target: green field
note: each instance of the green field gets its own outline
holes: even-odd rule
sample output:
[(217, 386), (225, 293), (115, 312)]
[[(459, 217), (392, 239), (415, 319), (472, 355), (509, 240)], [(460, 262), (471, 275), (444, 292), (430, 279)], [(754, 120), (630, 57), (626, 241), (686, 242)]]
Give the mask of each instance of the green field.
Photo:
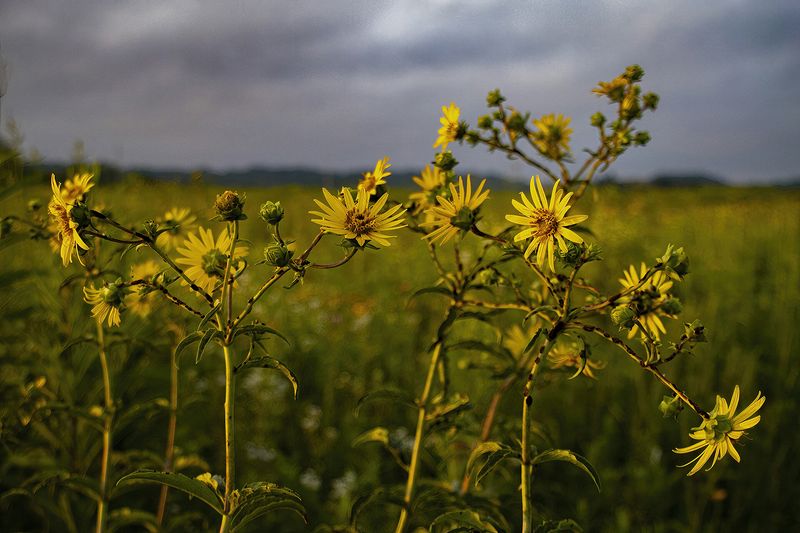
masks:
[[(557, 376), (547, 381), (532, 412), (535, 424), (554, 445), (584, 454), (600, 472), (601, 492), (579, 470), (555, 462), (537, 469), (533, 484), (537, 517), (574, 519), (588, 531), (788, 531), (799, 523), (800, 435), (796, 427), (800, 390), (800, 333), (800, 191), (793, 189), (715, 187), (684, 189), (603, 186), (592, 191), (574, 209), (590, 216), (588, 224), (606, 259), (587, 266), (583, 274), (608, 292), (616, 291), (623, 267), (660, 257), (668, 243), (684, 246), (691, 259), (691, 273), (677, 290), (684, 307), (682, 321), (703, 320), (710, 341), (664, 368), (666, 373), (709, 410), (717, 393), (727, 398), (738, 383), (747, 402), (760, 390), (767, 396), (761, 422), (741, 446), (742, 464), (727, 458), (713, 469), (688, 478), (672, 448), (689, 444), (687, 434), (698, 418), (684, 411), (676, 422), (662, 417), (657, 407), (666, 389), (617, 351), (593, 340), (593, 357), (608, 363), (595, 381)], [(257, 304), (256, 315), (289, 337), (290, 347), (272, 339), (269, 346), (297, 375), (300, 385), (298, 400), (292, 400), (290, 385), (276, 373), (252, 372), (239, 382), (237, 413), (238, 482), (268, 479), (299, 491), (311, 516), (309, 527), (286, 513), (265, 531), (308, 531), (322, 525), (346, 523), (352, 502), (380, 485), (403, 484), (404, 473), (378, 444), (351, 445), (359, 434), (380, 424), (401, 444), (413, 437), (415, 411), (378, 402), (354, 414), (359, 397), (386, 387), (418, 394), (428, 365), (424, 351), (445, 305), (434, 294), (410, 299), (413, 292), (437, 280), (425, 246), (416, 234), (402, 232), (390, 248), (362, 253), (342, 269), (310, 272), (301, 286), (273, 291)], [(9, 531), (85, 531), (94, 524), (95, 503), (70, 488), (66, 472), (97, 477), (100, 437), (80, 412), (103, 402), (100, 369), (91, 344), (65, 345), (95, 330), (78, 284), (58, 287), (79, 265), (64, 270), (46, 241), (1, 240), (0, 375), (2, 402), (0, 530)], [(126, 314), (110, 349), (113, 381), (121, 410), (148, 401), (115, 435), (112, 481), (141, 466), (159, 467), (165, 444), (170, 373), (171, 326), (177, 310), (163, 306), (147, 321)], [(176, 450), (189, 475), (224, 472), (222, 413), (221, 354), (215, 346), (196, 366), (190, 354), (181, 360)], [(210, 227), (216, 186), (124, 182), (95, 188), (92, 202), (105, 204), (121, 222), (132, 225), (179, 205), (193, 208), (202, 224)], [(242, 237), (252, 242), (249, 276), (240, 281), (240, 294), (252, 293), (270, 269), (255, 265), (268, 233), (255, 214), (262, 201), (280, 199), (287, 212), (280, 231), (303, 247), (317, 231), (308, 214), (319, 189), (246, 189), (248, 219)], [(458, 353), (448, 358), (453, 374), (452, 390), (469, 394), (474, 408), (462, 415), (464, 427), (480, 420), (495, 386), (488, 372), (464, 369)], [(448, 454), (423, 456), (422, 475), (457, 488), (469, 451), (468, 441), (444, 437), (432, 444)], [(518, 469), (510, 464), (495, 471), (475, 493), (498, 497), (512, 523), (518, 520)], [(216, 527), (215, 518), (202, 504), (172, 490), (167, 515), (189, 521), (172, 523), (174, 529)], [(117, 490), (111, 503), (112, 512), (125, 508), (155, 512), (160, 490), (152, 484)], [(494, 437), (511, 443), (518, 433), (520, 387), (515, 387), (500, 405), (506, 421), (495, 428)], [(378, 500), (363, 511), (363, 531), (392, 531), (399, 509)], [(481, 228), (499, 227), (510, 208), (511, 191), (494, 193), (482, 213)], [(0, 203), (3, 214), (23, 214), (29, 197), (48, 198), (44, 186), (15, 193)], [(317, 261), (335, 261), (343, 254), (333, 238), (321, 245)], [(126, 254), (128, 264), (152, 256), (145, 249)], [(683, 329), (679, 319), (668, 324), (669, 337), (677, 338)], [(520, 313), (506, 312), (501, 321), (520, 324)], [(29, 384), (42, 375), (47, 384), (39, 390)], [(24, 485), (35, 494), (11, 490)], [(424, 523), (424, 504), (416, 516)]]

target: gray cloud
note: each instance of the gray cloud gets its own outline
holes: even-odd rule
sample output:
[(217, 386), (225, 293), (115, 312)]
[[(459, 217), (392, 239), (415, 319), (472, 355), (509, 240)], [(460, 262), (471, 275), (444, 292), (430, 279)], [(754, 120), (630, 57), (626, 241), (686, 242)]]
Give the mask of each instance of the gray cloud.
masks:
[[(431, 158), (439, 107), (455, 99), (468, 119), (482, 113), (485, 91), (500, 86), (513, 102), (536, 113), (563, 112), (574, 116), (575, 147), (593, 143), (587, 117), (603, 104), (588, 92), (598, 80), (611, 78), (629, 63), (641, 63), (647, 71), (645, 86), (662, 94), (662, 108), (643, 122), (655, 138), (649, 147), (632, 151), (616, 166), (622, 174), (649, 174), (657, 171), (704, 169), (737, 180), (800, 174), (800, 154), (787, 148), (800, 129), (800, 104), (795, 94), (800, 78), (800, 11), (792, 1), (763, 3), (623, 2), (466, 1), (316, 2), (295, 0), (219, 2), (184, 0), (170, 2), (75, 0), (68, 2), (6, 0), (0, 8), (0, 42), (12, 72), (3, 111), (17, 120), (31, 144), (53, 159), (66, 158), (74, 139), (83, 138), (91, 155), (130, 164), (225, 167), (258, 164), (359, 168), (388, 153), (398, 167), (417, 167)], [(499, 156), (462, 148), (456, 156), (471, 167), (523, 174), (528, 170)]]

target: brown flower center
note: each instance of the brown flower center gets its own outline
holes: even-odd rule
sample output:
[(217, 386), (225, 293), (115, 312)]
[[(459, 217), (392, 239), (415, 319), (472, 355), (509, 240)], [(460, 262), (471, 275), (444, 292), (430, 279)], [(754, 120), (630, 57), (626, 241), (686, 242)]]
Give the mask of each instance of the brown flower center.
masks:
[(532, 218), (531, 226), (536, 228), (535, 237), (550, 237), (556, 235), (559, 229), (559, 223), (554, 213), (547, 209), (537, 209)]
[(344, 227), (348, 230), (357, 235), (364, 235), (374, 229), (375, 219), (367, 212), (358, 210), (356, 207), (347, 212), (345, 216)]

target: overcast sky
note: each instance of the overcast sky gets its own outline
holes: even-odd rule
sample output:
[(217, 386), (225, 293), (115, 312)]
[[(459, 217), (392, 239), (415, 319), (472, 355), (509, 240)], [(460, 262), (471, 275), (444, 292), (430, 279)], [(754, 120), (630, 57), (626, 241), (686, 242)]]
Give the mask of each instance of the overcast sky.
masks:
[[(14, 118), (26, 135), (26, 143), (51, 160), (66, 160), (76, 139), (83, 139), (89, 156), (122, 164), (194, 168), (298, 165), (336, 169), (365, 169), (387, 154), (398, 168), (418, 168), (431, 159), (441, 106), (454, 100), (470, 122), (484, 112), (485, 92), (499, 86), (515, 106), (538, 113), (559, 112), (573, 116), (575, 149), (594, 142), (588, 116), (606, 105), (589, 92), (598, 80), (610, 79), (630, 63), (640, 63), (646, 71), (644, 88), (661, 94), (661, 107), (640, 124), (654, 136), (650, 145), (627, 152), (614, 169), (623, 175), (704, 170), (736, 182), (800, 176), (800, 3), (796, 1), (619, 1), (369, 0), (364, 2), (323, 0), (220, 1), (202, 0), (1, 0), (0, 5), (0, 47), (9, 68), (8, 92), (2, 101), (3, 120)], [(456, 157), (472, 169), (522, 176), (529, 170), (479, 148), (454, 147)]]

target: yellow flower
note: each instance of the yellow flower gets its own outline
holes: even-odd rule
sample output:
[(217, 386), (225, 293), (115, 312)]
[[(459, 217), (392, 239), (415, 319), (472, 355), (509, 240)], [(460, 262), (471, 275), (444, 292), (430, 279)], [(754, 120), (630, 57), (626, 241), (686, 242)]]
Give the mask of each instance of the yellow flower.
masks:
[(587, 359), (585, 366), (580, 356), (581, 351), (575, 341), (557, 345), (550, 350), (547, 357), (552, 369), (571, 368), (577, 370), (582, 367), (581, 374), (592, 379), (597, 379), (593, 371), (604, 369), (607, 363), (600, 361), (596, 361)]
[(436, 193), (444, 187), (445, 183), (445, 175), (438, 167), (426, 165), (419, 176), (413, 176), (412, 180), (419, 186), (421, 190), (410, 194), (409, 198), (417, 204), (419, 211), (435, 205), (435, 201)]
[(512, 199), (512, 204), (523, 216), (511, 214), (504, 217), (510, 222), (528, 227), (514, 236), (515, 243), (532, 238), (524, 254), (527, 259), (533, 252), (537, 252), (536, 263), (542, 268), (547, 264), (551, 271), (555, 271), (555, 250), (556, 243), (563, 254), (568, 250), (565, 239), (577, 243), (583, 243), (582, 237), (567, 227), (584, 221), (589, 217), (585, 215), (564, 216), (571, 207), (569, 203), (572, 193), (565, 194), (558, 188), (559, 182), (554, 183), (549, 202), (542, 186), (539, 176), (531, 177), (530, 186), (531, 201), (526, 197), (524, 193), (520, 192), (521, 202)]
[(384, 178), (392, 174), (386, 170), (392, 165), (389, 162), (389, 157), (387, 156), (382, 159), (378, 160), (373, 171), (363, 173), (363, 177), (358, 185), (358, 189), (363, 190), (372, 195), (376, 195), (378, 186), (386, 183)]
[(119, 326), (121, 321), (120, 316), (120, 309), (123, 305), (124, 301), (124, 294), (123, 290), (113, 284), (105, 286), (99, 289), (95, 289), (93, 284), (84, 287), (84, 301), (93, 306), (92, 311), (92, 316), (100, 323), (107, 321), (109, 326)]
[(479, 207), (488, 197), (490, 192), (488, 189), (483, 191), (486, 180), (482, 180), (476, 190), (472, 191), (470, 174), (468, 174), (466, 188), (464, 186), (463, 178), (459, 177), (458, 185), (450, 183), (451, 200), (439, 195), (436, 199), (438, 205), (433, 206), (425, 212), (431, 216), (420, 226), (439, 226), (426, 235), (422, 239), (429, 239), (432, 243), (438, 241), (444, 244), (459, 232), (469, 230), (475, 222), (476, 211)]
[(543, 154), (555, 160), (562, 159), (570, 150), (569, 144), (571, 135), (573, 130), (569, 126), (571, 118), (565, 117), (561, 114), (547, 114), (538, 119), (534, 119), (533, 123), (538, 130), (532, 134), (534, 146)]
[(156, 244), (163, 249), (168, 250), (172, 250), (185, 239), (187, 234), (195, 228), (197, 219), (188, 208), (172, 208), (163, 217), (162, 224), (169, 229), (157, 236)]
[(64, 266), (67, 266), (72, 260), (73, 251), (77, 252), (78, 247), (88, 251), (89, 247), (82, 239), (78, 231), (78, 224), (72, 220), (71, 215), (73, 204), (66, 201), (61, 192), (60, 185), (56, 182), (54, 173), (51, 176), (51, 187), (53, 192), (53, 196), (48, 206), (48, 210), (52, 220), (57, 226), (57, 234), (60, 241), (60, 254)]
[(758, 424), (761, 416), (753, 416), (761, 408), (766, 399), (759, 392), (754, 401), (738, 414), (735, 413), (739, 401), (740, 391), (736, 385), (729, 405), (724, 398), (717, 395), (715, 407), (699, 427), (693, 429), (689, 437), (699, 441), (687, 447), (674, 449), (675, 453), (686, 454), (705, 448), (698, 456), (684, 466), (696, 463), (687, 475), (691, 476), (700, 470), (713, 455), (712, 465), (707, 469), (712, 468), (717, 461), (729, 454), (736, 462), (740, 462), (740, 455), (733, 445), (746, 433), (744, 432)]
[(361, 247), (368, 241), (374, 241), (384, 246), (390, 246), (388, 239), (395, 237), (384, 233), (407, 226), (403, 221), (404, 209), (398, 204), (381, 213), (382, 209), (388, 200), (388, 193), (383, 194), (371, 207), (369, 203), (370, 193), (360, 188), (354, 201), (351, 191), (343, 188), (341, 197), (334, 196), (324, 187), (322, 191), (328, 206), (317, 199), (313, 200), (322, 211), (312, 211), (308, 212), (320, 218), (311, 221), (320, 225), (324, 231), (342, 236), (346, 239), (354, 239)]
[[(642, 288), (631, 295), (620, 299), (620, 303), (634, 303), (634, 307), (637, 312), (638, 319), (655, 340), (660, 340), (660, 333), (667, 333), (660, 316), (672, 317), (659, 307), (667, 298), (667, 294), (674, 284), (665, 272), (659, 271), (649, 278)], [(618, 280), (625, 289), (637, 286), (648, 269), (642, 261), (639, 274), (632, 264), (624, 273), (625, 277)], [(639, 326), (635, 324), (628, 334), (628, 338), (633, 338), (639, 330)], [(646, 338), (646, 334), (642, 333), (642, 337)]]
[[(156, 293), (146, 287), (139, 287), (139, 290), (133, 292), (128, 296), (126, 304), (130, 311), (139, 316), (144, 317), (150, 313), (156, 297)], [(131, 277), (135, 280), (144, 280), (150, 282), (160, 271), (159, 264), (152, 260), (134, 265), (131, 270)]]
[(614, 101), (618, 101), (622, 99), (624, 91), (629, 82), (620, 75), (609, 82), (604, 82), (602, 81), (598, 82), (598, 86), (593, 89), (592, 92), (600, 96), (604, 95), (608, 96)]
[(89, 190), (94, 187), (95, 183), (90, 183), (90, 181), (94, 176), (92, 173), (83, 173), (77, 174), (71, 179), (66, 180), (65, 182), (61, 187), (62, 196), (67, 203), (74, 203), (77, 201), (83, 201)]
[[(185, 272), (188, 277), (201, 288), (207, 292), (213, 292), (222, 281), (231, 243), (231, 238), (226, 229), (222, 229), (215, 241), (212, 230), (199, 227), (196, 234), (191, 232), (181, 247), (177, 248), (177, 252), (184, 257), (177, 258), (175, 262), (186, 267)], [(247, 255), (249, 249), (245, 246), (236, 246), (234, 253), (234, 266), (238, 266), (239, 259)]]
[(438, 136), (433, 146), (434, 149), (442, 145), (442, 151), (446, 149), (449, 143), (455, 141), (458, 128), (460, 114), (460, 110), (452, 101), (449, 106), (442, 106), (442, 116), (440, 119), (441, 126), (438, 132)]

